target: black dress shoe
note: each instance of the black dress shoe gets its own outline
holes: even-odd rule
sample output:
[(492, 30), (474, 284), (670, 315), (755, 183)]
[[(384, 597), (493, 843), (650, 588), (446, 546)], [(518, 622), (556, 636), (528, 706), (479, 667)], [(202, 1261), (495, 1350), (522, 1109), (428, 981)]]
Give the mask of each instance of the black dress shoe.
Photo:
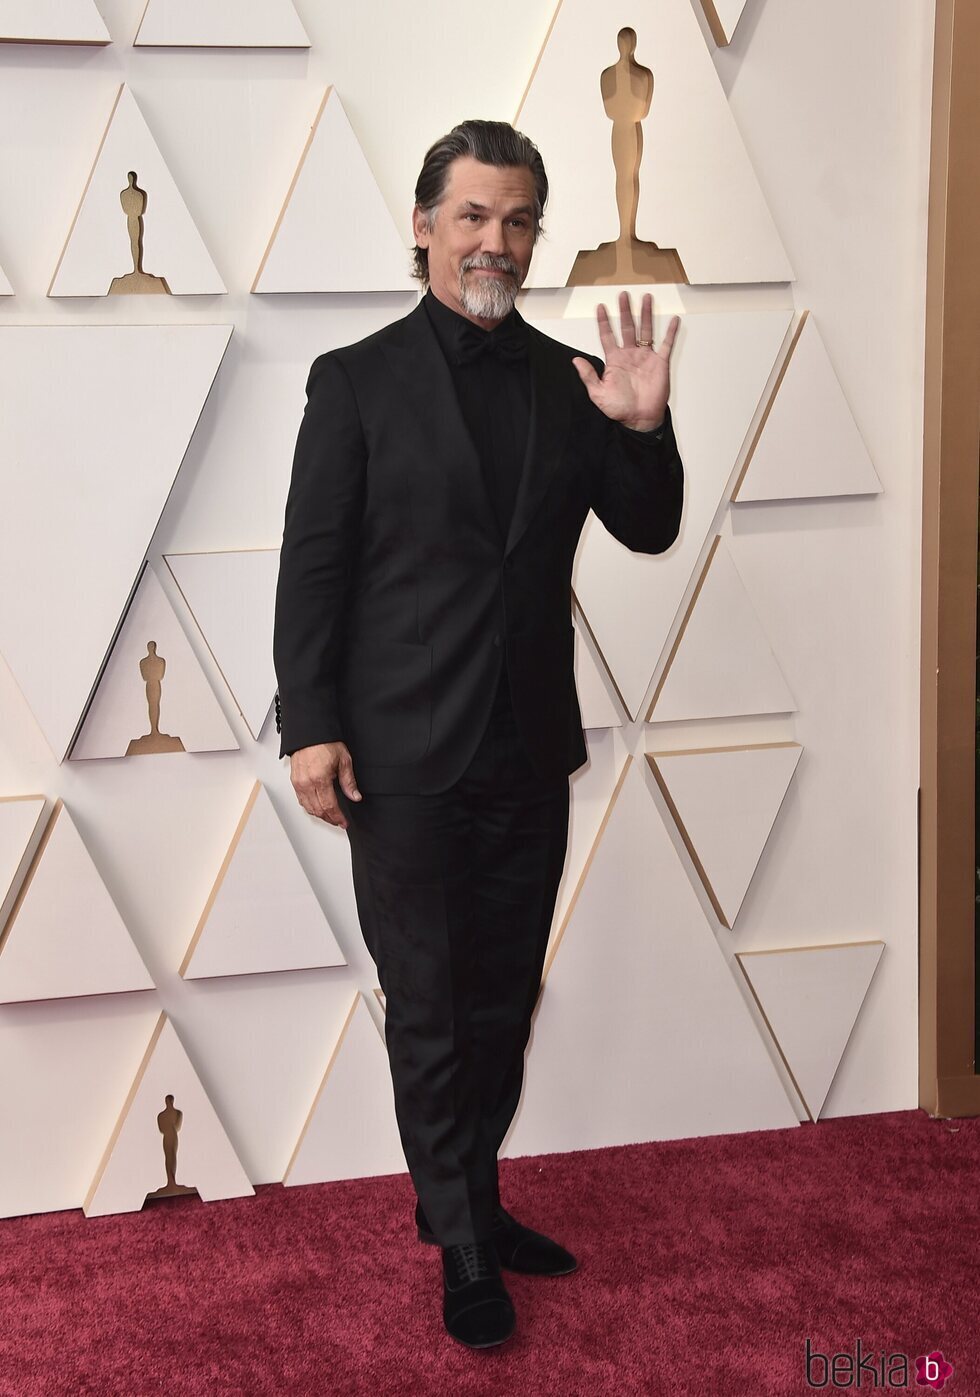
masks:
[(471, 1348), (485, 1348), (500, 1344), (510, 1338), (515, 1328), (515, 1313), (513, 1304), (500, 1276), (499, 1262), (491, 1245), (486, 1242), (468, 1242), (442, 1248), (443, 1280), (443, 1315), (445, 1327), (451, 1336)]
[[(561, 1245), (544, 1235), (522, 1225), (498, 1204), (495, 1210), (491, 1239), (501, 1267), (526, 1274), (554, 1276), (568, 1274), (577, 1268), (576, 1258)], [(420, 1202), (416, 1203), (415, 1218), (419, 1240), (429, 1244), (437, 1244), (437, 1240), (430, 1230)]]
[(491, 1239), (501, 1265), (511, 1270), (532, 1275), (556, 1276), (570, 1273), (577, 1268), (576, 1258), (566, 1249), (550, 1238), (521, 1224), (498, 1204), (495, 1214)]

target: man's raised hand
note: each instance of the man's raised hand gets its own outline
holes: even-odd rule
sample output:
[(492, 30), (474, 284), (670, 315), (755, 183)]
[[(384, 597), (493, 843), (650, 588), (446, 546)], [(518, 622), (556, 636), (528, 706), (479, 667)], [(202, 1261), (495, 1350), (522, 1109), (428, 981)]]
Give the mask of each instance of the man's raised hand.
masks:
[(598, 327), (606, 368), (601, 379), (590, 362), (579, 356), (572, 360), (593, 402), (608, 417), (636, 430), (646, 431), (656, 429), (664, 419), (669, 393), (669, 363), (671, 351), (680, 321), (673, 315), (658, 349), (653, 346), (653, 312), (652, 295), (646, 292), (641, 299), (640, 327), (637, 333), (629, 294), (624, 290), (619, 297), (623, 345), (617, 343), (606, 306), (601, 303), (597, 308)]
[(338, 803), (334, 789), (334, 780), (338, 781), (345, 795), (352, 800), (361, 800), (361, 794), (357, 789), (350, 752), (342, 741), (315, 745), (295, 750), (290, 757), (290, 779), (300, 805), (309, 813), (343, 829), (347, 829), (348, 821)]

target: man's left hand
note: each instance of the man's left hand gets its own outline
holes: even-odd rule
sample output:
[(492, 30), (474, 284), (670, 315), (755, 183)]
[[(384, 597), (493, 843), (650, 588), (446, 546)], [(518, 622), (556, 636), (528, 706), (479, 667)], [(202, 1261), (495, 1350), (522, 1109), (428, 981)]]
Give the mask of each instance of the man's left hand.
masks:
[(671, 351), (680, 321), (678, 315), (672, 317), (659, 348), (653, 347), (653, 314), (652, 295), (646, 292), (641, 300), (640, 329), (637, 335), (629, 293), (622, 291), (619, 300), (623, 344), (617, 344), (606, 306), (601, 303), (597, 308), (598, 329), (605, 361), (605, 370), (601, 379), (590, 362), (579, 356), (572, 360), (593, 402), (608, 417), (636, 430), (647, 431), (656, 429), (664, 420), (669, 393), (669, 363)]

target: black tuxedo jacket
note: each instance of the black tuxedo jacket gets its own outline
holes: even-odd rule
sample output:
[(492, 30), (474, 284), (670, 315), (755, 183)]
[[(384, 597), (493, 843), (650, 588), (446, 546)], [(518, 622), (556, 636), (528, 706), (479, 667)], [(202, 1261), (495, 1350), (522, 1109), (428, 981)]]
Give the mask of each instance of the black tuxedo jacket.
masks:
[(668, 410), (662, 434), (635, 433), (605, 417), (592, 403), (571, 361), (576, 351), (528, 326), (532, 408), (523, 472), (507, 537), (501, 535), (477, 452), (462, 417), (448, 365), (422, 303), (407, 316), (356, 344), (319, 355), (311, 367), (286, 506), (275, 608), (274, 650), (281, 757), (301, 747), (341, 739), (349, 747), (361, 791), (435, 793), (460, 777), (484, 733), (505, 652), (515, 715), (536, 775), (550, 779), (575, 771), (587, 758), (574, 677), (570, 579), (576, 546), (590, 507), (613, 535), (631, 550), (659, 554), (678, 537), (683, 501), (683, 471)]

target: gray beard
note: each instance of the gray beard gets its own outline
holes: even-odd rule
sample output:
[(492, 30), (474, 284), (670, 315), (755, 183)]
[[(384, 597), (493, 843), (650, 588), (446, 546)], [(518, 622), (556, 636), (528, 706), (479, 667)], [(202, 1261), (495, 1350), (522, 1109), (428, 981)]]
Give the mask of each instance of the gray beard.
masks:
[[(459, 274), (459, 301), (466, 314), (482, 319), (501, 320), (507, 316), (513, 308), (520, 288), (516, 269), (509, 259), (486, 256), (467, 259), (461, 264)], [(509, 279), (487, 278), (467, 279), (465, 273), (471, 267), (497, 267), (513, 274)]]

